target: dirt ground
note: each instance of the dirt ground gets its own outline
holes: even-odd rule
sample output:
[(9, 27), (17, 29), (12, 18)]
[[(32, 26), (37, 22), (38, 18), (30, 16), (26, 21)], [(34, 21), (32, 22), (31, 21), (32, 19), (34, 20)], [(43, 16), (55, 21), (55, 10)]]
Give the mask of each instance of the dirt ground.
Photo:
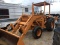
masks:
[[(34, 39), (32, 35), (32, 32), (30, 30), (26, 35), (23, 41), (24, 41), (25, 45), (52, 45), (53, 41), (53, 31), (51, 32), (44, 31), (42, 34), (41, 38), (38, 39)], [(0, 40), (0, 45), (9, 45), (5, 40), (1, 39)]]

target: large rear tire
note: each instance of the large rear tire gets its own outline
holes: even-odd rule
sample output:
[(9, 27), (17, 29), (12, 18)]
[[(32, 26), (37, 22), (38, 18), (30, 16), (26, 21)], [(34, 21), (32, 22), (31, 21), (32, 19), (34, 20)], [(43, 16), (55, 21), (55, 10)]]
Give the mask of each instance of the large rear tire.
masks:
[(46, 27), (47, 32), (48, 31), (52, 31), (54, 28), (54, 19), (53, 18), (49, 18), (48, 20), (47, 18)]

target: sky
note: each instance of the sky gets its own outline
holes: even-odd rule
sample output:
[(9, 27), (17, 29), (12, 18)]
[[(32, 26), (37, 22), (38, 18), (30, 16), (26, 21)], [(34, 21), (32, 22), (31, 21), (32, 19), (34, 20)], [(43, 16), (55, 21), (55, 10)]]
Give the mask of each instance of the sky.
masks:
[[(34, 3), (41, 2), (45, 0), (4, 0), (4, 2), (6, 2), (6, 3), (15, 3), (15, 4), (29, 5), (32, 4), (33, 1)], [(60, 0), (52, 0), (52, 1), (60, 1)], [(49, 1), (49, 0), (46, 0), (46, 1)], [(50, 0), (51, 1), (51, 0)]]
[(3, 0), (8, 3), (13, 3), (25, 5), (31, 4), (33, 2), (38, 3), (36, 2), (45, 1), (43, 0)]

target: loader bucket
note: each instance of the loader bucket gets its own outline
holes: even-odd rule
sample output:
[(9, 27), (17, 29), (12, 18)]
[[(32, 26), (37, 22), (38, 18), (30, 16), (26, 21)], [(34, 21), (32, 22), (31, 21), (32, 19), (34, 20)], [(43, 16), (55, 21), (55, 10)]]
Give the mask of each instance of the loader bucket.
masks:
[(0, 29), (0, 37), (5, 38), (3, 39), (7, 40), (7, 42), (11, 45), (17, 45), (18, 39), (19, 41), (19, 36), (15, 35), (10, 32), (6, 31), (2, 29)]

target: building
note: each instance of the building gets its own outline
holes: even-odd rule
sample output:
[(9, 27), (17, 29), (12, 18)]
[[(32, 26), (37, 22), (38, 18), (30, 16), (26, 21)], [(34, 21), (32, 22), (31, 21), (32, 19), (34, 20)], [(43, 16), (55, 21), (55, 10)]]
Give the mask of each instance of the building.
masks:
[(12, 4), (6, 3), (5, 2), (0, 0), (0, 18), (14, 18), (19, 17), (15, 15), (20, 15), (22, 10), (21, 9), (20, 5), (16, 4)]
[(0, 0), (0, 19), (5, 18), (16, 18), (20, 17), (20, 14), (21, 16), (23, 11), (24, 15), (26, 13), (27, 14), (31, 14), (31, 10), (32, 12), (31, 7), (32, 6), (25, 6), (18, 4), (14, 4), (6, 3), (2, 0)]

